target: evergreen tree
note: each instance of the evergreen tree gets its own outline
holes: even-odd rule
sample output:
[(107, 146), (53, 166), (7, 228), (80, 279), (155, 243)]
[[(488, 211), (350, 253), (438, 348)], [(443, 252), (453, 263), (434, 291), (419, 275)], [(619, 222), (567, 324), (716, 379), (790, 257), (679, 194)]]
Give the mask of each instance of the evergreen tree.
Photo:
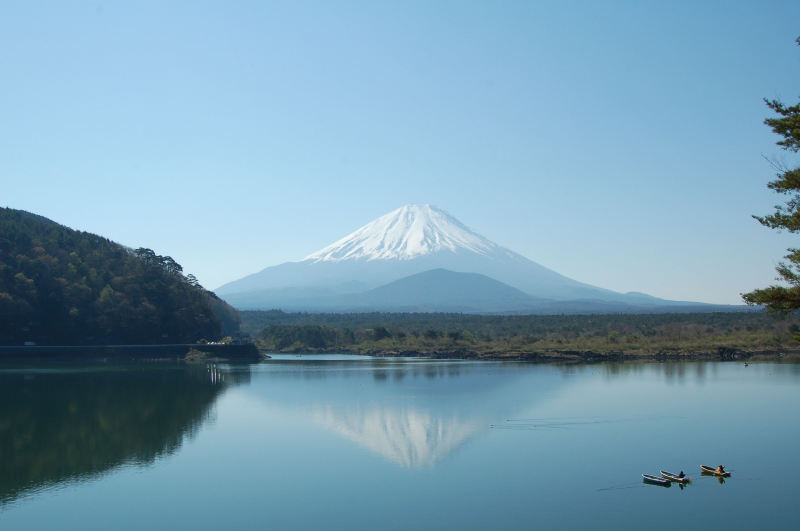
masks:
[[(777, 268), (779, 275), (778, 279), (786, 282), (789, 286), (775, 285), (753, 291), (742, 295), (747, 304), (765, 305), (768, 311), (776, 313), (788, 313), (800, 308), (800, 249), (790, 247), (785, 261), (780, 263)], [(773, 229), (786, 230), (793, 233), (800, 232), (800, 167), (790, 168), (781, 167), (776, 179), (767, 184), (769, 188), (788, 197), (785, 206), (777, 206), (773, 214), (761, 217), (753, 216), (762, 224)], [(766, 105), (779, 116), (774, 118), (768, 118), (764, 121), (774, 132), (783, 138), (776, 143), (784, 149), (793, 153), (800, 151), (800, 103), (788, 107), (778, 100), (765, 100)], [(800, 46), (800, 37), (796, 42)]]

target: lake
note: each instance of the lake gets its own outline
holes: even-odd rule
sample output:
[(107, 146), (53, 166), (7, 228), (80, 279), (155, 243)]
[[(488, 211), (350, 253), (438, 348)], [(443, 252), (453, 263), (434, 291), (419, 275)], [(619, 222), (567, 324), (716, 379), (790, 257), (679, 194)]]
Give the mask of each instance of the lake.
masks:
[[(0, 529), (423, 529), (692, 528), (721, 527), (795, 530), (799, 489), (793, 476), (800, 467), (800, 364), (710, 362), (561, 365), (286, 355), (253, 365), (193, 365), (169, 363), (43, 367), (1, 366), (0, 380)], [(685, 472), (694, 479), (686, 488), (644, 485), (641, 473), (658, 474), (660, 469)], [(733, 475), (723, 482), (699, 474), (699, 465), (724, 465)]]

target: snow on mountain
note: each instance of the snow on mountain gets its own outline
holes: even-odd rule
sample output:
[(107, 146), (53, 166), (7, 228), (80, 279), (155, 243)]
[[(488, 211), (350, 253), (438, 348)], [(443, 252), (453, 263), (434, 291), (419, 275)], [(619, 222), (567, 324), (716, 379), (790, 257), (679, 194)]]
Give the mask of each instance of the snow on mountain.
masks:
[[(595, 309), (598, 303), (652, 304), (667, 303), (654, 298), (643, 301), (641, 295), (627, 295), (589, 285), (564, 276), (486, 239), (441, 209), (430, 205), (406, 205), (374, 220), (345, 237), (297, 262), (287, 262), (267, 268), (217, 288), (216, 293), (239, 309), (289, 308), (316, 311), (333, 306), (358, 308), (376, 298), (375, 309), (414, 305), (407, 298), (376, 289), (398, 280), (434, 270), (483, 275), (536, 298), (557, 301), (592, 301)], [(428, 275), (410, 279), (419, 290), (438, 293), (437, 307), (452, 307), (456, 302), (464, 306), (464, 297), (471, 295), (473, 304), (483, 285), (474, 277), (470, 277), (470, 286), (447, 284), (452, 297), (440, 297), (444, 284)], [(500, 296), (495, 289), (492, 296), (479, 306), (485, 311), (497, 311), (499, 300), (509, 311), (519, 307), (508, 294)], [(424, 297), (418, 296), (417, 306), (426, 307)], [(451, 282), (457, 275), (449, 274)]]
[(575, 281), (546, 268), (483, 237), (440, 208), (429, 205), (406, 205), (371, 222), (345, 237), (297, 262), (288, 262), (267, 268), (217, 288), (216, 292), (237, 306), (253, 308), (292, 305), (297, 301), (312, 308), (315, 300), (337, 294), (360, 293), (408, 276), (435, 269), (445, 269), (456, 272), (482, 274), (538, 297), (558, 299), (600, 298), (604, 295), (619, 295)]
[(442, 209), (429, 205), (406, 205), (380, 217), (330, 245), (306, 257), (303, 261), (324, 262), (358, 259), (373, 260), (408, 260), (441, 251), (468, 251), (481, 255), (490, 255), (502, 250), (499, 246), (473, 231)]

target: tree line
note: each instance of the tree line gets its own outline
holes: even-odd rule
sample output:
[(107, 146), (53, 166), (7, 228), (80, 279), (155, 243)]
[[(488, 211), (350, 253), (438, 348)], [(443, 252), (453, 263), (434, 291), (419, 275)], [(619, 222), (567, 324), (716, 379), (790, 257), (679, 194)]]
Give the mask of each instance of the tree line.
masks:
[(274, 311), (242, 311), (242, 328), (253, 335), (262, 348), (269, 351), (333, 351), (370, 353), (393, 352), (439, 353), (444, 352), (543, 352), (573, 350), (601, 352), (649, 352), (708, 351), (720, 348), (755, 350), (797, 348), (792, 336), (800, 329), (797, 318), (776, 319), (760, 311), (719, 313), (671, 314), (555, 315), (549, 316), (527, 315), (492, 316), (466, 314), (418, 313), (307, 314)]

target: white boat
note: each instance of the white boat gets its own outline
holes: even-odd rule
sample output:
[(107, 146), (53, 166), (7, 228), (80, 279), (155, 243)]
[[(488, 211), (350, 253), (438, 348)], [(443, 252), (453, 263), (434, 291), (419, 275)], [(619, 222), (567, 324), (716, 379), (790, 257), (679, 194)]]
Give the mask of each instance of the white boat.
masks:
[(672, 484), (669, 480), (659, 477), (651, 475), (646, 474), (642, 474), (643, 482), (651, 484), (661, 486), (668, 487)]
[(684, 484), (689, 482), (692, 480), (687, 476), (682, 476), (678, 474), (675, 474), (661, 470), (660, 473), (663, 478), (673, 482)]

